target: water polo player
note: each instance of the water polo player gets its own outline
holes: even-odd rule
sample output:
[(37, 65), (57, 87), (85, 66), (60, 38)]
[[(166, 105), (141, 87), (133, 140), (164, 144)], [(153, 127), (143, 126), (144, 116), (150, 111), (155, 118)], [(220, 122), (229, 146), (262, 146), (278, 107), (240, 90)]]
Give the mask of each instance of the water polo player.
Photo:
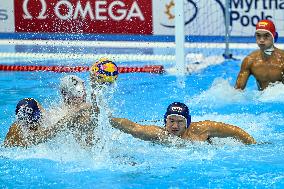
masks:
[[(97, 126), (99, 109), (96, 102), (96, 97), (93, 93), (92, 98), (92, 104), (86, 103), (86, 92), (83, 80), (78, 77), (74, 75), (69, 75), (62, 78), (60, 84), (60, 90), (65, 104), (68, 105), (68, 114), (60, 120), (60, 123), (64, 123), (65, 125), (72, 133), (77, 142), (83, 147), (88, 147), (93, 145), (94, 137), (97, 141), (97, 138), (94, 133), (94, 128)], [(94, 91), (101, 85), (109, 84), (113, 83), (116, 79), (118, 75), (118, 70), (116, 65), (111, 61), (105, 58), (102, 58), (90, 67), (90, 75), (91, 85)]]
[(257, 23), (256, 28), (255, 34), (256, 38), (256, 42), (260, 49), (255, 51), (250, 54), (243, 60), (240, 71), (237, 78), (235, 86), (236, 89), (245, 89), (249, 76), (252, 75), (254, 76), (257, 82), (258, 88), (259, 90), (263, 90), (268, 87), (270, 83), (280, 82), (284, 83), (284, 51), (279, 49), (274, 46), (274, 44), (277, 40), (278, 36), (274, 23), (270, 20), (262, 20)]
[[(40, 143), (45, 142), (49, 139), (55, 137), (58, 132), (65, 130), (65, 123), (61, 120), (54, 125), (46, 127), (43, 127), (44, 121), (43, 115), (44, 111), (42, 107), (35, 99), (31, 98), (24, 98), (18, 102), (15, 112), (16, 114), (16, 120), (9, 129), (4, 141), (4, 147), (28, 147), (34, 145), (36, 145)], [(75, 110), (72, 115), (77, 113)], [(63, 118), (67, 119), (68, 117)]]
[(4, 144), (7, 146), (27, 146), (29, 142), (27, 136), (31, 133), (36, 132), (41, 127), (41, 123), (42, 119), (43, 109), (41, 106), (35, 99), (31, 98), (24, 98), (18, 102), (15, 112), (16, 114), (16, 119), (15, 123), (11, 126), (5, 138)]
[(82, 79), (75, 75), (67, 75), (61, 79), (60, 86), (60, 91), (65, 105), (74, 106), (79, 105), (86, 102), (86, 91), (85, 87), (84, 82)]
[(111, 118), (110, 122), (113, 127), (117, 128), (126, 133), (130, 134), (135, 137), (144, 140), (156, 141), (161, 142), (165, 141), (169, 136), (176, 136), (186, 140), (195, 141), (209, 141), (210, 138), (217, 137), (223, 138), (230, 137), (234, 138), (246, 144), (255, 144), (256, 142), (253, 137), (240, 128), (236, 126), (231, 125), (219, 122), (211, 121), (208, 120), (204, 121), (195, 122), (191, 122), (191, 117), (189, 113), (188, 107), (184, 104), (179, 102), (174, 102), (168, 106), (167, 110), (164, 116), (165, 124), (165, 128), (157, 126), (149, 125), (141, 125), (124, 118)]

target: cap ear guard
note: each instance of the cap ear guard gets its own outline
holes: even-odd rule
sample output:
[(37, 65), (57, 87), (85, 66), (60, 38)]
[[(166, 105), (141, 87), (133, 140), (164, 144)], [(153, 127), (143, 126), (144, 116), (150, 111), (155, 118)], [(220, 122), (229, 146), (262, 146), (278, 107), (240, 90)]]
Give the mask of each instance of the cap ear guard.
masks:
[(275, 32), (274, 41), (275, 42), (277, 42), (278, 38), (278, 32)]
[(189, 115), (187, 119), (187, 128), (190, 126), (191, 122), (191, 115)]
[(60, 90), (62, 95), (65, 96), (67, 95), (67, 92), (63, 89)]
[(37, 110), (33, 112), (32, 116), (32, 120), (33, 122), (37, 122), (41, 119), (42, 115), (41, 111), (39, 110)]

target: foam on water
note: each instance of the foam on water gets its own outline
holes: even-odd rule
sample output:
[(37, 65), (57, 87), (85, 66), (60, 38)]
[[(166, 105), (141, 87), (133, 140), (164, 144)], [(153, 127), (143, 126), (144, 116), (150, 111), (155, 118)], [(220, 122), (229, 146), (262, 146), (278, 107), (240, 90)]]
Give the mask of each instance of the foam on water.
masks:
[(240, 92), (240, 91), (234, 89), (234, 88), (230, 83), (230, 79), (216, 78), (213, 82), (210, 88), (201, 92), (201, 93), (196, 95), (192, 97), (188, 100), (187, 101), (190, 105), (195, 106), (203, 103), (208, 104), (215, 107), (218, 106), (224, 106), (224, 105), (233, 103), (233, 104), (242, 102), (244, 103), (251, 98), (249, 95), (244, 92)]
[(284, 85), (281, 83), (274, 83), (276, 84), (272, 84), (267, 88), (263, 91), (262, 92), (258, 92), (256, 95), (257, 98), (256, 99), (262, 102), (277, 102), (284, 103)]
[(271, 85), (263, 91), (253, 90), (245, 89), (247, 90), (237, 90), (232, 86), (231, 81), (233, 79), (215, 78), (210, 88), (201, 92), (201, 93), (194, 96), (186, 101), (193, 106), (196, 106), (205, 103), (209, 104), (214, 107), (223, 106), (230, 104), (243, 104), (263, 102), (280, 102), (280, 103), (284, 102), (284, 85), (279, 83)]

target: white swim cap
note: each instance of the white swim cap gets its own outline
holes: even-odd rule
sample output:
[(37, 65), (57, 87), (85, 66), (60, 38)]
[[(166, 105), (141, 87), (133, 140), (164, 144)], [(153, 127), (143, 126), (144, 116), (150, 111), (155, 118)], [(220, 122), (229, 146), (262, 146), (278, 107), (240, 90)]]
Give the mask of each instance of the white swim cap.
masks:
[(84, 82), (82, 79), (75, 75), (67, 75), (61, 79), (60, 86), (60, 90), (62, 94), (62, 95), (67, 96), (78, 97), (82, 97), (87, 94), (86, 93), (85, 89)]

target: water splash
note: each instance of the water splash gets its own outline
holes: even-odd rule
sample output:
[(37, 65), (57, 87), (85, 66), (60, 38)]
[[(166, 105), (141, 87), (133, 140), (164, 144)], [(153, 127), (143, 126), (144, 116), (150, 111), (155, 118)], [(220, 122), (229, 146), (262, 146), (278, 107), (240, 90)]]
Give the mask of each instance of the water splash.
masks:
[(194, 96), (189, 99), (186, 99), (186, 102), (192, 106), (199, 106), (202, 104), (207, 104), (211, 107), (220, 107), (228, 105), (237, 104), (257, 104), (260, 102), (284, 102), (284, 85), (279, 83), (271, 85), (263, 91), (245, 89), (247, 90), (240, 91), (242, 90), (236, 90), (231, 84), (232, 78), (225, 79), (223, 78), (215, 78), (210, 88)]
[(284, 103), (284, 85), (281, 83), (276, 83), (268, 86), (264, 91), (256, 92), (256, 97), (255, 99), (261, 102), (280, 102)]
[[(59, 135), (52, 141), (27, 149), (7, 149), (1, 148), (0, 157), (18, 160), (33, 159), (46, 159), (58, 162), (75, 164), (77, 166), (68, 166), (66, 172), (80, 172), (83, 170), (93, 170), (106, 169), (111, 171), (116, 170), (127, 172), (135, 171), (136, 172), (149, 173), (156, 175), (157, 171), (161, 172), (160, 176), (166, 176), (171, 173), (182, 167), (193, 167), (199, 164), (214, 162), (220, 160), (224, 162), (228, 162), (232, 159), (231, 156), (240, 156), (247, 160), (252, 160), (259, 154), (261, 147), (256, 147), (252, 150), (250, 147), (246, 147), (240, 143), (231, 139), (218, 139), (214, 140), (214, 145), (209, 145), (206, 143), (186, 143), (182, 146), (178, 145), (179, 141), (173, 141), (173, 145), (168, 146), (164, 145), (154, 144), (150, 142), (140, 140), (111, 127), (107, 118), (111, 111), (108, 105), (112, 102), (115, 89), (107, 88), (108, 95), (104, 92), (97, 99), (100, 105), (101, 113), (99, 116), (99, 125), (95, 132), (100, 139), (94, 148), (87, 150), (78, 145), (70, 133), (63, 133)], [(283, 116), (274, 112), (264, 113), (257, 115), (252, 112), (248, 113), (235, 112), (237, 113), (223, 115), (215, 113), (208, 113), (193, 116), (193, 121), (205, 120), (206, 119), (224, 122), (238, 126), (244, 129), (259, 141), (275, 141), (276, 136), (283, 140), (284, 136), (278, 133), (278, 128), (284, 120)], [(201, 103), (211, 103), (216, 107), (231, 104), (242, 104), (261, 101), (266, 91), (262, 92), (251, 90), (246, 90), (242, 92), (234, 89), (230, 84), (230, 79), (216, 78), (209, 89), (193, 97), (189, 104), (196, 108)], [(280, 92), (282, 86), (277, 86), (281, 88), (271, 88), (272, 92)], [(56, 110), (50, 112), (58, 115)], [(269, 148), (265, 148), (262, 152), (266, 152)], [(271, 95), (271, 91), (269, 90), (267, 96)], [(273, 102), (276, 99), (268, 99)], [(225, 163), (220, 166), (225, 166)]]
[(202, 104), (207, 104), (214, 107), (218, 107), (223, 106), (229, 104), (244, 103), (250, 99), (252, 99), (252, 94), (247, 93), (236, 90), (230, 83), (231, 79), (217, 78), (216, 78), (209, 89), (204, 91), (199, 94), (194, 96), (189, 99), (186, 99), (186, 102), (192, 106), (199, 106)]

